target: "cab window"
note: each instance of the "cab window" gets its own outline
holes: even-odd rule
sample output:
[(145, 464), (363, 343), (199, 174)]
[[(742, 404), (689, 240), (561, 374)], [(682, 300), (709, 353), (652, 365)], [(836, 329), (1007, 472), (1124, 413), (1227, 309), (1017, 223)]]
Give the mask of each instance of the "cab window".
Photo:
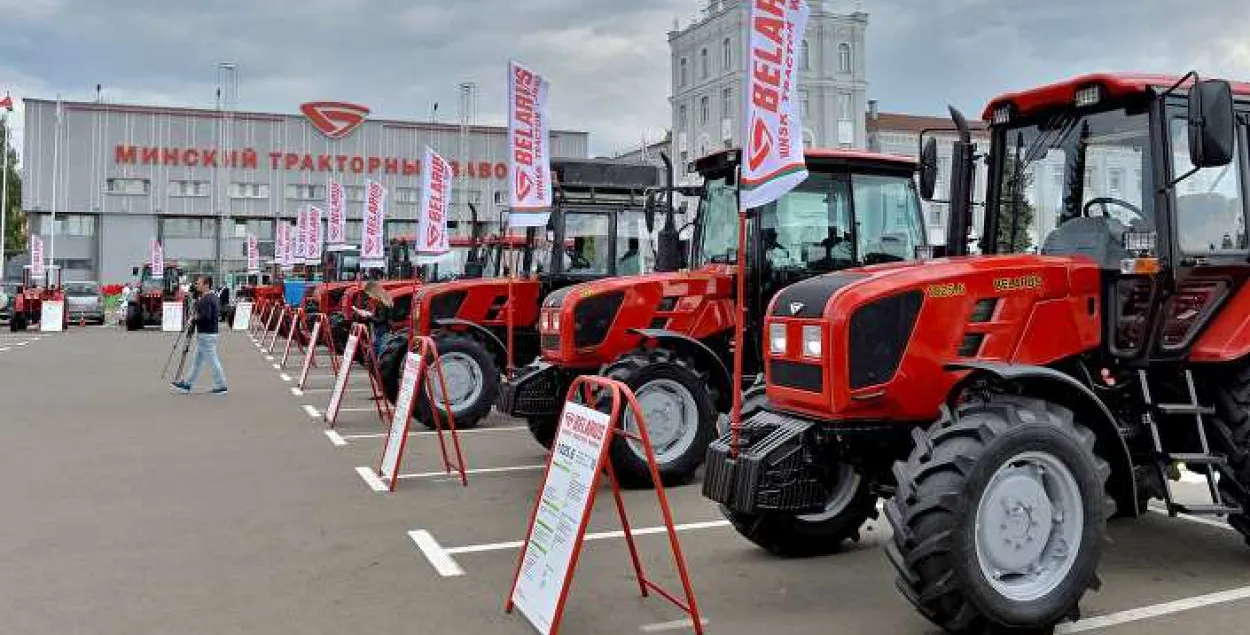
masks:
[(565, 217), (565, 228), (564, 245), (558, 251), (562, 260), (562, 268), (565, 273), (601, 275), (609, 274), (608, 262), (609, 258), (610, 218), (605, 214), (581, 213), (567, 213)]
[[(1176, 219), (1179, 243), (1183, 253), (1198, 255), (1242, 254), (1247, 251), (1248, 244), (1245, 226), (1245, 209), (1242, 197), (1239, 155), (1235, 150), (1233, 160), (1226, 166), (1201, 169), (1178, 184), (1175, 191), (1176, 201)], [(1170, 125), (1171, 148), (1173, 156), (1173, 174), (1178, 177), (1189, 172), (1193, 167), (1189, 159), (1187, 122), (1181, 118), (1174, 118)]]

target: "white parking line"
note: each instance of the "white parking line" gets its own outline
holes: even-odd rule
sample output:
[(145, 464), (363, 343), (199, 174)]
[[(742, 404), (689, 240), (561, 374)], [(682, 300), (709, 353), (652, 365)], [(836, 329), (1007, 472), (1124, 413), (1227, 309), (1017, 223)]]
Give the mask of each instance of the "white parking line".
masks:
[(2, 347), (4, 348), (0, 348), (0, 352), (5, 352), (11, 349), (8, 347)]
[(16, 344), (16, 346), (21, 347), (25, 346), (30, 342), (28, 341), (23, 341), (25, 342), (20, 342)]
[(384, 492), (389, 491), (387, 487), (381, 480), (373, 469), (369, 467), (356, 467), (356, 471), (371, 489), (376, 492)]
[(332, 444), (337, 447), (346, 446), (347, 442), (340, 436), (338, 432), (332, 429), (328, 429), (323, 432), (329, 439)]
[[(643, 625), (639, 627), (641, 631), (648, 633), (654, 633), (672, 630), (693, 629), (694, 625), (692, 619), (686, 618), (667, 622)], [(709, 624), (709, 620), (701, 617), (700, 622), (705, 627)]]
[(271, 364), (271, 365), (274, 370), (280, 370), (281, 368), (281, 366), (279, 364), (275, 363)]
[[(302, 393), (328, 393), (332, 391), (333, 388), (327, 387), (325, 388), (316, 388), (304, 389)], [(345, 389), (346, 392), (370, 392), (370, 390), (365, 388), (349, 388), (351, 387)], [(340, 409), (341, 412), (346, 410)]]
[(462, 576), (466, 573), (441, 546), (427, 530), (415, 530), (408, 532), (409, 536), (441, 576), (446, 577)]
[[(1223, 521), (1186, 514), (1178, 514), (1176, 518), (1190, 522), (1209, 526), (1230, 531), (1236, 531), (1235, 529)], [(1166, 515), (1168, 511), (1162, 504), (1152, 503), (1148, 507), (1153, 511)]]
[(294, 379), (291, 376), (286, 373), (280, 373), (279, 376), (284, 382), (290, 382)]
[(303, 396), (304, 392), (300, 388), (296, 387), (291, 387), (290, 390), (292, 395), (297, 396)]
[[(475, 428), (464, 430), (458, 430), (457, 434), (467, 434), (508, 431), (523, 430), (527, 429), (527, 426), (499, 426), (501, 427), (481, 428)], [(386, 433), (369, 433), (365, 434), (343, 435), (342, 438), (348, 441), (362, 439), (384, 438), (389, 435)], [(408, 436), (421, 436), (438, 434), (436, 430), (427, 430), (423, 431), (409, 431)], [(339, 412), (362, 412), (375, 410), (372, 408), (348, 409), (344, 408)]]
[(1250, 586), (1176, 600), (1083, 619), (1074, 623), (1058, 625), (1055, 629), (1055, 635), (1064, 635), (1089, 631), (1163, 616), (1214, 605), (1238, 601), (1250, 598)]
[(316, 410), (314, 406), (305, 403), (302, 407), (309, 417), (313, 419), (321, 419), (321, 413)]
[(266, 355), (265, 357), (266, 361), (270, 361), (271, 362), (275, 360), (274, 356), (270, 355)]

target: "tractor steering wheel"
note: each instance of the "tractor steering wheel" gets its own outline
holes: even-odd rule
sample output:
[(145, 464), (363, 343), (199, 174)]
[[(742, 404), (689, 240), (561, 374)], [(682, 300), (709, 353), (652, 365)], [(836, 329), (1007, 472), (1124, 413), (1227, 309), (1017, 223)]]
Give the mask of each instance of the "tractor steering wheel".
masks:
[(1113, 204), (1124, 208), (1130, 211), (1143, 221), (1147, 220), (1144, 213), (1139, 207), (1120, 199), (1109, 197), (1097, 197), (1086, 202), (1082, 209), (1082, 217), (1089, 217), (1090, 208), (1096, 205), (1101, 206), (1102, 217), (1107, 218), (1107, 208), (1108, 204)]
[(591, 261), (582, 254), (573, 248), (567, 247), (564, 249), (566, 254), (570, 259), (570, 263), (573, 269), (587, 269), (592, 267)]

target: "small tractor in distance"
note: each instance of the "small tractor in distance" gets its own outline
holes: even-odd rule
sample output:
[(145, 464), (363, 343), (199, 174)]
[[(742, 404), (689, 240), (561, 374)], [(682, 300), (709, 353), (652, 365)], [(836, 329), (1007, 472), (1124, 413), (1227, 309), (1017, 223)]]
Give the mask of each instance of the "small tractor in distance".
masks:
[(141, 270), (137, 267), (132, 269), (132, 273), (139, 276), (137, 291), (131, 299), (125, 313), (125, 326), (127, 331), (140, 330), (149, 325), (160, 325), (163, 317), (163, 304), (167, 302), (184, 303), (186, 294), (179, 283), (183, 272), (175, 265), (166, 261), (162, 277), (156, 278), (152, 276), (151, 265), (144, 264)]
[[(1250, 162), (1250, 85), (1183, 77), (1097, 74), (996, 98), (985, 110), (992, 138), (980, 255), (866, 267), (806, 280), (779, 292), (768, 311), (764, 394), (751, 399), (755, 414), (710, 445), (704, 494), (718, 502), (741, 535), (775, 553), (794, 555), (829, 552), (855, 536), (881, 496), (893, 534), (886, 551), (898, 574), (898, 589), (926, 618), (951, 633), (1044, 631), (1078, 614), (1081, 597), (1097, 584), (1108, 517), (1142, 515), (1153, 498), (1166, 513), (1223, 516), (1237, 532), (1250, 536), (1250, 252), (1245, 172)], [(961, 137), (953, 148), (950, 236), (966, 236), (975, 151), (962, 116), (951, 110)], [(936, 149), (930, 141), (922, 152), (921, 194), (932, 194)], [(1198, 473), (1208, 485), (1204, 496), (1173, 485), (1183, 469)], [(1062, 190), (1042, 196), (1033, 185), (1044, 179)], [(949, 255), (960, 256), (964, 247), (955, 241)]]
[[(23, 280), (19, 292), (9, 301), (14, 304), (10, 321), (10, 330), (14, 332), (24, 331), (31, 325), (41, 323), (42, 303), (46, 301), (64, 301), (65, 297), (61, 281), (61, 269), (58, 265), (45, 267), (43, 279), (32, 276), (32, 268), (27, 264), (23, 269)], [(62, 328), (68, 326), (68, 312), (64, 312)]]
[[(699, 197), (690, 268), (673, 271), (602, 279), (577, 285), (547, 296), (541, 310), (541, 357), (508, 380), (500, 399), (501, 411), (526, 419), (536, 441), (549, 448), (556, 433), (558, 413), (568, 386), (579, 375), (598, 373), (627, 383), (639, 398), (664, 484), (679, 484), (691, 478), (704, 459), (722, 414), (730, 411), (734, 390), (732, 375), (738, 240), (737, 177), (740, 151), (727, 149), (698, 160), (693, 166), (705, 183), (699, 188), (679, 188), (682, 194)], [(917, 164), (910, 158), (852, 151), (807, 149), (808, 180), (777, 202), (752, 211), (748, 227), (744, 375), (751, 384), (759, 371), (763, 311), (775, 292), (790, 284), (822, 273), (865, 264), (911, 260), (927, 248), (923, 217), (913, 179)], [(610, 451), (616, 476), (632, 486), (651, 482), (649, 470), (640, 444), (617, 437)], [(673, 251), (672, 207), (669, 203), (660, 253)], [(628, 412), (623, 425), (636, 426)]]
[[(660, 185), (660, 170), (653, 165), (594, 159), (557, 159), (553, 161), (554, 205), (546, 228), (528, 228), (521, 250), (512, 253), (513, 239), (509, 236), (496, 243), (492, 253), (497, 264), (510, 254), (518, 258), (520, 276), (512, 280), (502, 277), (424, 285), (415, 294), (410, 332), (395, 336), (384, 348), (381, 363), (383, 383), (388, 396), (394, 398), (411, 335), (433, 335), (446, 376), (451, 408), (457, 427), (472, 427), (488, 414), (498, 398), (501, 370), (506, 368), (509, 344), (515, 360), (532, 360), (539, 352), (539, 308), (573, 285), (592, 280), (649, 270), (652, 256), (644, 225), (644, 204), (648, 190)], [(428, 394), (418, 396), (415, 417), (427, 425), (432, 425)], [(512, 340), (507, 335), (507, 309), (510, 298), (514, 308)], [(442, 394), (435, 394), (434, 403), (443, 404)], [(512, 272), (499, 269), (505, 277)]]

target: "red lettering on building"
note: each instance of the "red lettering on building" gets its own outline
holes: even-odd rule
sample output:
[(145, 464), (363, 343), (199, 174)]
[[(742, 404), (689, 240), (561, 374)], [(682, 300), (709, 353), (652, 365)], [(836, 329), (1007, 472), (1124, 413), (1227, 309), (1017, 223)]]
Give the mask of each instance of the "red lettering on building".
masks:
[(280, 161), (284, 153), (278, 152), (270, 152), (269, 156), (271, 160), (271, 169), (275, 170), (279, 169)]
[(382, 161), (380, 157), (373, 156), (369, 156), (367, 160), (367, 171), (372, 174), (376, 172), (380, 169), (382, 165)]
[(349, 163), (351, 171), (358, 174), (364, 171), (365, 163), (363, 158), (359, 156), (352, 156)]
[(344, 155), (336, 155), (336, 161), (337, 171), (341, 172), (345, 171), (348, 157)]
[(419, 161), (414, 161), (402, 160), (402, 174), (405, 176), (419, 175)]
[(145, 165), (150, 165), (158, 163), (160, 158), (160, 149), (155, 147), (142, 148), (141, 159), (141, 163)]
[(258, 156), (254, 150), (249, 148), (242, 153), (242, 167), (245, 169), (256, 169), (257, 167)]
[(311, 154), (305, 154), (300, 164), (300, 169), (304, 171), (312, 171), (314, 168), (314, 163)]
[[(227, 151), (216, 148), (148, 147), (119, 144), (114, 146), (114, 162), (118, 164), (162, 165), (212, 168), (223, 167), (250, 169), (258, 169), (258, 154), (254, 148)], [(421, 162), (398, 157), (347, 155), (315, 155), (304, 153), (273, 151), (268, 153), (271, 170), (333, 172), (375, 173), (382, 172), (393, 175), (416, 176), (421, 174)], [(467, 176), (478, 179), (508, 179), (508, 165), (502, 162), (494, 163), (483, 161), (450, 161), (445, 167), (453, 177)], [(528, 147), (534, 147), (533, 142), (528, 140)]]
[(494, 169), (494, 175), (496, 179), (506, 179), (508, 174), (508, 166), (504, 163), (496, 163)]
[(179, 154), (177, 149), (171, 148), (166, 148), (162, 150), (162, 165), (172, 165), (177, 166), (179, 163)]
[(137, 160), (137, 149), (135, 146), (123, 145), (117, 145), (115, 148), (115, 163), (135, 164)]
[[(217, 167), (217, 151), (213, 150), (204, 150), (202, 154), (202, 164), (206, 167)], [(234, 151), (231, 152), (230, 163), (231, 167), (233, 167), (234, 155)]]
[(184, 165), (191, 166), (196, 166), (199, 162), (200, 154), (198, 150), (194, 149), (185, 149), (182, 154), (182, 161)]
[(489, 162), (479, 162), (477, 170), (478, 174), (477, 173), (478, 178), (483, 179), (489, 179), (491, 174), (491, 166)]
[(317, 170), (323, 172), (332, 171), (332, 165), (331, 161), (332, 157), (328, 155), (318, 155), (317, 160)]
[(289, 171), (299, 165), (300, 155), (288, 152), (284, 156), (284, 168)]
[(384, 170), (385, 174), (397, 174), (400, 168), (399, 167), (400, 163), (398, 158), (390, 157), (384, 161)]

